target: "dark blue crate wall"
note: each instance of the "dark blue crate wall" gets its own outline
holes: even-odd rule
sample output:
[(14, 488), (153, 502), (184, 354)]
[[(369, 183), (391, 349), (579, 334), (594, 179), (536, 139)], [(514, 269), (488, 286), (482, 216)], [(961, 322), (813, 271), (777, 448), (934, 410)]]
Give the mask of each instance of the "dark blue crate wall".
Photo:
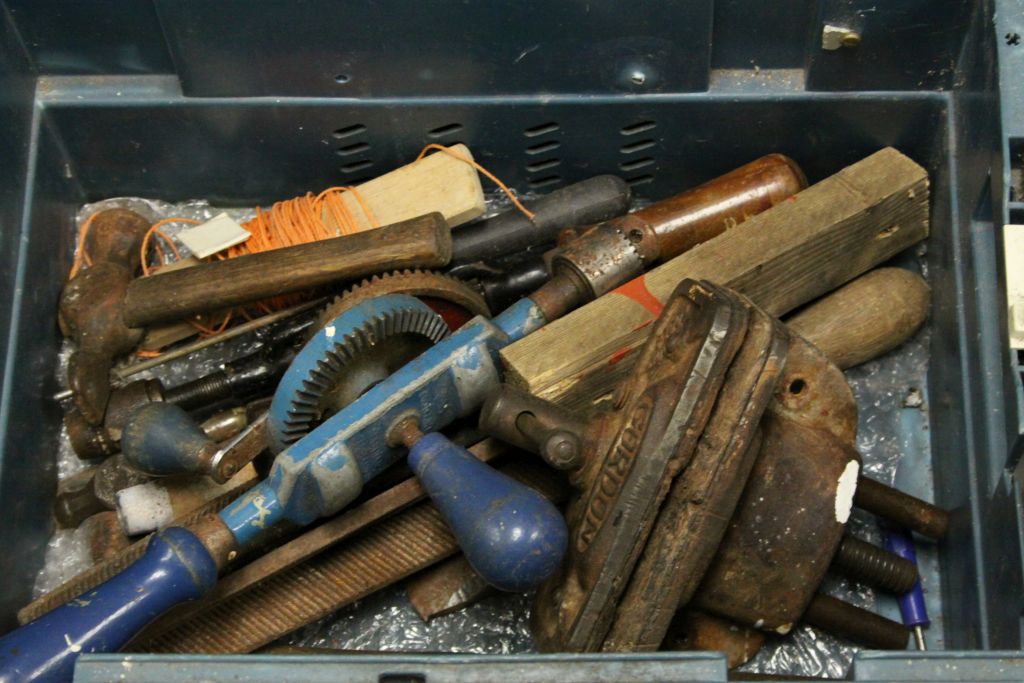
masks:
[[(638, 5), (611, 0), (565, 3), (528, 0), (463, 3), (450, 0), (360, 0), (337, 2), (282, 0), (197, 2), (193, 0), (4, 0), (14, 15), (33, 60), (44, 74), (106, 74), (177, 73), (187, 96), (301, 96), (358, 97), (586, 93), (654, 94), (703, 91), (709, 83), (709, 69), (804, 69), (809, 90), (921, 90), (950, 88), (973, 2), (841, 0), (665, 0)], [(860, 32), (862, 49), (821, 50), (821, 29), (827, 22)]]
[[(50, 511), (56, 483), (55, 464), (60, 408), (45, 396), (54, 389), (53, 359), (59, 343), (53, 315), (55, 295), (63, 280), (62, 259), (57, 256), (71, 245), (51, 241), (56, 234), (67, 234), (68, 214), (49, 210), (55, 203), (64, 204), (82, 196), (69, 188), (61, 173), (66, 168), (53, 136), (42, 148), (36, 146), (39, 119), (34, 114), (35, 74), (31, 71), (29, 56), (7, 10), (0, 5), (0, 319), (5, 333), (0, 337), (2, 388), (0, 395), (0, 445), (3, 455), (0, 470), (0, 498), (4, 523), (0, 525), (0, 548), (4, 549), (0, 570), (5, 579), (0, 585), (0, 628), (14, 625), (13, 610), (31, 598), (31, 587), (51, 530)], [(59, 226), (55, 232), (39, 229), (39, 222)], [(34, 225), (26, 228), (26, 217), (31, 215)]]
[[(18, 238), (22, 221), (27, 164), (29, 159), (35, 80), (35, 74), (31, 71), (29, 59), (11, 17), (0, 3), (0, 161), (0, 251), (0, 320), (7, 321), (10, 316), (10, 308), (12, 275), (16, 267)], [(6, 335), (0, 337), (0, 358), (5, 357)]]
[(41, 74), (79, 74), (84, 75), (162, 73), (172, 73), (174, 69), (154, 6), (150, 0), (3, 0), (17, 25), (27, 49)]

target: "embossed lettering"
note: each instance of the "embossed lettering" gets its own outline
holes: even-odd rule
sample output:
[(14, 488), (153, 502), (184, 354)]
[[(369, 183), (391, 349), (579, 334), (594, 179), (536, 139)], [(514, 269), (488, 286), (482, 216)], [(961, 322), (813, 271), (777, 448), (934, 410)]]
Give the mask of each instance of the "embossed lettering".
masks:
[(586, 551), (617, 501), (623, 485), (631, 470), (641, 443), (653, 409), (653, 400), (647, 395), (642, 395), (638, 400), (625, 426), (619, 434), (604, 463), (587, 501), (576, 542), (576, 550), (581, 553)]

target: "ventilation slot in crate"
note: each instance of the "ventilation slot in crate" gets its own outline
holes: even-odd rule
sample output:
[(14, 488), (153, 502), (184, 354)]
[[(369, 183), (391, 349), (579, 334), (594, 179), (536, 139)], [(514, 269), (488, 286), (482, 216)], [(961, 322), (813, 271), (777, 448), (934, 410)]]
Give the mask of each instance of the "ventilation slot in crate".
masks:
[(333, 131), (332, 136), (337, 139), (342, 139), (349, 138), (360, 135), (366, 132), (367, 129), (365, 125), (361, 124), (356, 124), (337, 129)]
[(555, 122), (546, 123), (531, 127), (524, 130), (524, 135), (527, 137), (537, 137), (557, 132), (560, 128), (559, 124)]
[(363, 160), (343, 165), (340, 170), (346, 174), (353, 173), (372, 167), (375, 163), (371, 160)]
[(655, 163), (655, 159), (651, 157), (645, 157), (620, 163), (619, 166), (620, 170), (627, 172), (632, 172), (651, 165)]
[(527, 155), (537, 155), (552, 151), (560, 147), (560, 142), (552, 140), (552, 141), (543, 142), (526, 148), (525, 151)]
[(526, 170), (531, 173), (534, 173), (558, 166), (561, 162), (561, 159), (553, 158), (539, 161), (526, 165)]
[(647, 184), (654, 181), (654, 176), (650, 174), (644, 174), (636, 177), (626, 178), (626, 181), (630, 186), (634, 187)]
[(621, 147), (620, 150), (622, 154), (631, 154), (654, 147), (656, 145), (656, 141), (652, 139), (647, 139), (627, 144)]
[(340, 156), (349, 156), (362, 153), (370, 149), (370, 144), (363, 142), (361, 142), (337, 148), (336, 153)]
[(651, 120), (645, 120), (624, 126), (620, 130), (621, 135), (626, 136), (630, 136), (649, 131), (656, 128), (657, 124)]
[(441, 139), (457, 133), (463, 130), (463, 125), (459, 123), (452, 123), (437, 127), (427, 132), (427, 137), (434, 139)]
[(540, 178), (528, 180), (529, 187), (533, 189), (537, 189), (557, 184), (562, 182), (562, 177), (557, 175), (551, 175)]

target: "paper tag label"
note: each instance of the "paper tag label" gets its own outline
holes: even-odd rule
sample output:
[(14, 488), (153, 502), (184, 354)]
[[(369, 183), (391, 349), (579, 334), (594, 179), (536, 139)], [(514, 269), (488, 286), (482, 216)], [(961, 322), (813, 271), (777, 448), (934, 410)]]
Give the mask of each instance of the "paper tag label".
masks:
[(243, 242), (251, 237), (251, 233), (243, 228), (225, 213), (221, 213), (212, 219), (198, 226), (181, 231), (178, 235), (179, 240), (197, 257), (201, 259)]

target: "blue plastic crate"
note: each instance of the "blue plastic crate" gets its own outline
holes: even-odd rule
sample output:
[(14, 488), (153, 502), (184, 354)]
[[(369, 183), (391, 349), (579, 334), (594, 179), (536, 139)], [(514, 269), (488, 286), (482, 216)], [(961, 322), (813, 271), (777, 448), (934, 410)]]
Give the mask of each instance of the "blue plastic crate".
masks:
[[(792, 155), (815, 181), (889, 144), (928, 167), (932, 183), (932, 229), (927, 258), (933, 301), (926, 421), (906, 421), (908, 491), (954, 510), (952, 529), (935, 566), (924, 567), (936, 619), (933, 639), (948, 651), (927, 656), (862, 654), (854, 668), (858, 680), (1019, 679), (1010, 651), (1021, 647), (1022, 581), (1020, 496), (1009, 453), (1022, 424), (1019, 362), (1007, 349), (999, 234), (1003, 222), (1024, 222), (1024, 196), (1011, 195), (1011, 166), (1024, 168), (1024, 100), (1015, 80), (1024, 68), (1024, 2), (908, 0), (667, 0), (639, 5), (600, 0), (587, 3), (358, 0), (347, 2), (137, 0), (0, 0), (0, 317), (6, 320), (0, 404), (0, 627), (13, 626), (15, 610), (26, 603), (49, 536), (60, 408), (49, 398), (57, 388), (51, 364), (60, 342), (53, 311), (73, 252), (74, 212), (84, 202), (121, 194), (251, 205), (361, 178), (405, 162), (428, 142), (466, 142), (485, 165), (519, 190), (549, 189), (599, 173), (621, 173), (642, 198), (660, 198), (772, 151)], [(569, 659), (525, 658), (500, 669), (505, 679), (567, 678), (572, 671), (595, 672), (593, 680), (634, 677), (667, 680), (721, 680), (726, 675), (720, 659), (698, 656), (594, 659)], [(366, 659), (345, 669), (355, 681), (397, 671), (409, 680), (441, 680), (480, 660)], [(823, 26), (844, 26), (861, 35), (857, 48), (822, 50)], [(107, 680), (121, 659), (107, 656), (82, 660), (82, 680)], [(142, 659), (132, 681), (177, 671), (166, 658)], [(273, 678), (281, 665), (265, 658), (247, 660), (246, 675)], [(233, 660), (194, 659), (179, 671), (229, 671)], [(308, 679), (339, 675), (332, 659), (308, 660)], [(359, 143), (357, 151), (339, 157), (338, 149)]]

